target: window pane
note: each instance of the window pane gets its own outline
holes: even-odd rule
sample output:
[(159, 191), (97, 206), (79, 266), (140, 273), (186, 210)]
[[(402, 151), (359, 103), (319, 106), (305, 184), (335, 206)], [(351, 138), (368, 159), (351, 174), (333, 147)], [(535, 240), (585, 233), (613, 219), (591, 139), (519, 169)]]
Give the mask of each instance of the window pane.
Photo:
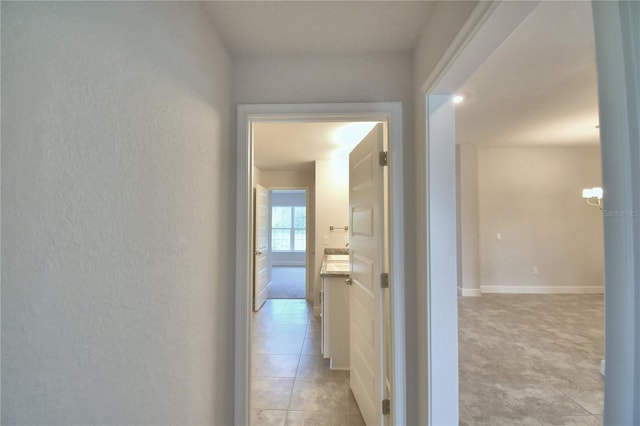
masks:
[(290, 228), (292, 223), (291, 212), (291, 207), (278, 207), (274, 206), (272, 209), (272, 228)]
[(306, 207), (294, 207), (294, 228), (301, 229), (305, 229), (306, 227)]
[(289, 229), (272, 229), (272, 251), (291, 251), (291, 235)]
[(297, 230), (296, 228), (294, 235), (294, 250), (297, 251), (305, 251), (306, 249), (306, 230)]

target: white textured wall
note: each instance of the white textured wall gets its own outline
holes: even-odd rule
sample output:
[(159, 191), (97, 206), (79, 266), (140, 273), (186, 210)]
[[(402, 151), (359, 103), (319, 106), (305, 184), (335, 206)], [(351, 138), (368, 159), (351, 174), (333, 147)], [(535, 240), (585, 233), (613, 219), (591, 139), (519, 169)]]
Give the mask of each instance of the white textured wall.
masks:
[(339, 55), (295, 55), (243, 56), (235, 57), (233, 63), (234, 82), (233, 97), (234, 101), (239, 104), (258, 103), (298, 103), (406, 101), (405, 108), (411, 108), (411, 56), (406, 54), (343, 54)]
[[(316, 161), (315, 173), (316, 177), (316, 215), (315, 232), (316, 236), (315, 247), (315, 269), (314, 274), (315, 282), (314, 295), (315, 307), (320, 310), (320, 300), (319, 296), (322, 283), (320, 272), (321, 263), (325, 248), (347, 248), (344, 238), (349, 236), (349, 231), (337, 229), (330, 231), (330, 225), (337, 227), (349, 225), (349, 157), (345, 156), (329, 160)], [(325, 237), (327, 242), (325, 245)]]
[(230, 61), (199, 5), (192, 3), (2, 2), (2, 424), (155, 424), (232, 424), (233, 407), (233, 250), (234, 160), (229, 138), (230, 110)]
[[(581, 197), (582, 188), (601, 186), (600, 147), (478, 147), (478, 160), (481, 291), (538, 292), (568, 292), (603, 291), (603, 219), (601, 210), (587, 205)], [(539, 269), (537, 274), (532, 273), (535, 266)], [(501, 240), (497, 240), (496, 233), (501, 233)]]

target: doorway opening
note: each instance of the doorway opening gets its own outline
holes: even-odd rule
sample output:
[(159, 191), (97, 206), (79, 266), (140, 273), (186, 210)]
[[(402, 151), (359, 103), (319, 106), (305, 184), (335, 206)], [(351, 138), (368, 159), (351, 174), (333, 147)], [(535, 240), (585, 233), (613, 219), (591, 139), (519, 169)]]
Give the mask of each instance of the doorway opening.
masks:
[[(458, 208), (458, 296), (460, 397), (460, 421), (471, 423), (478, 417), (506, 417), (517, 423), (527, 418), (554, 423), (563, 415), (577, 417), (583, 422), (596, 424), (603, 413), (603, 383), (600, 361), (604, 358), (603, 283), (603, 219), (601, 210), (588, 206), (581, 196), (583, 188), (602, 187), (599, 137), (597, 83), (591, 4), (544, 3), (540, 3), (485, 62), (455, 92), (466, 97), (455, 106)], [(573, 75), (570, 91), (565, 92), (553, 79)], [(500, 109), (509, 106), (509, 125), (501, 118)], [(534, 60), (537, 65), (535, 73), (521, 70)], [(496, 398), (498, 389), (506, 391), (504, 398)], [(527, 393), (527, 403), (515, 401)], [(515, 81), (508, 78), (511, 73), (521, 76)], [(555, 117), (553, 127), (545, 114)], [(518, 135), (511, 129), (521, 129)]]
[[(456, 297), (451, 288), (446, 293), (433, 287), (446, 280), (459, 283), (458, 295), (479, 296), (482, 292), (559, 293), (603, 293), (602, 262), (602, 244), (592, 244), (593, 237), (601, 236), (602, 225), (600, 212), (588, 208), (580, 196), (582, 188), (599, 184), (600, 149), (595, 141), (591, 146), (553, 148), (511, 147), (498, 146), (496, 139), (492, 145), (481, 148), (473, 146), (457, 146), (465, 158), (459, 169), (469, 174), (469, 166), (482, 169), (473, 171), (475, 177), (466, 182), (471, 184), (476, 195), (474, 216), (480, 215), (481, 224), (475, 223), (476, 233), (479, 227), (484, 229), (484, 234), (474, 242), (484, 259), (477, 260), (477, 264), (484, 261), (484, 287), (460, 285), (462, 276), (456, 277), (456, 271), (449, 269), (445, 275), (433, 277), (433, 269), (428, 281), (428, 293), (432, 303), (453, 303)], [(428, 206), (435, 205), (445, 191), (451, 190), (451, 173), (455, 168), (454, 152), (447, 148), (447, 157), (442, 161), (448, 165), (443, 168), (436, 164), (432, 166), (433, 154), (439, 154), (446, 143), (452, 148), (455, 144), (458, 116), (454, 122), (456, 108), (464, 109), (464, 102), (458, 107), (454, 106), (452, 97), (482, 62), (478, 62), (479, 58), (487, 58), (496, 47), (482, 39), (490, 33), (494, 40), (499, 38), (497, 33), (504, 31), (509, 34), (529, 16), (536, 4), (522, 5), (511, 4), (498, 7), (510, 7), (510, 18), (506, 19), (505, 11), (496, 10), (489, 6), (481, 20), (485, 23), (468, 32), (473, 35), (465, 40), (466, 48), (458, 46), (455, 55), (446, 59), (447, 71), (433, 77), (425, 86), (425, 109), (428, 120), (426, 140), (429, 155), (426, 161), (430, 182), (438, 181), (437, 185), (429, 186)], [(546, 327), (548, 342), (559, 345), (572, 340), (581, 342), (580, 351), (588, 352), (589, 362), (585, 364), (576, 357), (573, 363), (582, 365), (581, 369), (569, 364), (555, 369), (551, 365), (551, 370), (562, 373), (560, 378), (538, 369), (511, 371), (510, 382), (517, 382), (516, 378), (527, 375), (543, 387), (547, 385), (544, 395), (538, 395), (534, 400), (539, 401), (548, 396), (557, 395), (554, 401), (564, 405), (562, 409), (568, 415), (583, 416), (585, 421), (597, 422), (602, 413), (602, 378), (600, 374), (600, 358), (602, 354), (602, 295), (585, 294), (586, 301), (568, 301), (574, 296), (564, 296), (565, 301), (554, 301), (563, 312), (562, 303), (582, 303), (577, 313), (592, 310), (596, 312), (585, 312), (592, 322), (590, 330), (585, 330), (582, 337), (578, 328), (572, 333), (560, 332), (552, 327)], [(509, 345), (499, 345), (501, 360), (496, 366), (485, 363), (485, 368), (469, 371), (464, 368), (471, 365), (484, 355), (478, 346), (494, 344), (499, 340), (485, 332), (482, 336), (483, 341), (472, 350), (460, 340), (460, 353), (446, 336), (458, 335), (458, 330), (451, 328), (446, 334), (441, 334), (440, 322), (434, 322), (430, 329), (431, 345), (428, 349), (431, 366), (449, 368), (448, 378), (458, 376), (458, 366), (445, 363), (442, 354), (454, 350), (461, 355), (460, 391), (445, 387), (450, 392), (448, 400), (439, 404), (432, 404), (426, 414), (434, 424), (445, 419), (457, 422), (453, 415), (458, 411), (461, 416), (460, 421), (468, 421), (470, 416), (481, 416), (482, 404), (486, 407), (488, 398), (475, 399), (470, 405), (475, 405), (476, 413), (471, 412), (458, 397), (470, 389), (463, 382), (473, 375), (477, 380), (472, 387), (476, 389), (483, 388), (477, 383), (490, 381), (489, 370), (509, 371), (508, 357), (517, 356), (519, 361), (528, 356), (535, 357), (534, 351), (542, 349), (541, 345), (527, 352), (528, 341), (515, 346), (521, 353), (506, 354)], [(454, 243), (456, 236), (456, 226), (443, 221), (436, 211), (428, 207), (428, 231), (435, 229), (437, 233), (430, 233), (426, 246), (433, 247)], [(524, 215), (537, 220), (545, 214), (549, 216), (560, 213), (569, 216), (558, 233), (560, 218), (547, 222), (534, 230), (530, 230), (529, 238), (520, 253), (508, 248), (509, 240), (523, 239), (523, 228), (515, 222)], [(521, 280), (503, 276), (492, 284), (487, 285), (488, 257), (512, 259), (510, 266), (527, 276)], [(524, 186), (516, 190), (517, 185), (522, 183), (525, 174), (531, 174), (530, 166), (537, 161), (545, 173), (536, 175), (537, 181), (527, 183), (531, 191), (541, 190), (542, 197), (529, 197), (529, 201), (540, 201), (536, 207), (526, 206), (519, 197), (524, 195)], [(530, 262), (524, 269), (522, 263), (515, 262), (524, 250), (530, 250), (534, 245), (534, 240), (553, 241), (558, 234), (562, 235), (561, 239), (538, 253), (531, 253)], [(565, 275), (568, 279), (544, 283), (545, 275), (554, 267), (558, 271), (570, 264), (575, 268)], [(443, 395), (441, 381), (437, 376), (429, 376), (431, 400), (436, 393), (440, 399)], [(597, 136), (596, 126), (598, 117), (597, 109), (590, 115), (585, 130)], [(519, 322), (513, 320), (514, 326), (520, 325), (522, 330), (544, 328), (544, 321), (538, 322), (539, 328), (523, 319)], [(588, 407), (575, 401), (577, 382), (571, 379), (583, 380), (579, 385), (581, 397), (587, 396), (590, 400)], [(512, 191), (509, 197), (488, 192), (500, 186), (509, 186)], [(457, 323), (456, 310), (449, 310), (444, 317), (434, 318), (439, 321), (445, 320)], [(567, 247), (580, 244), (581, 266), (575, 267), (577, 251)], [(572, 358), (559, 351), (547, 349), (541, 351), (552, 356)], [(499, 330), (505, 331), (506, 327), (502, 322), (506, 316), (493, 325)], [(469, 315), (459, 326), (467, 328), (461, 334), (469, 331)], [(501, 223), (485, 223), (497, 215), (501, 215)], [(477, 102), (480, 94), (472, 92), (469, 102)], [(520, 161), (520, 167), (514, 167), (520, 154), (526, 157), (526, 161)], [(432, 253), (429, 257), (429, 265), (433, 264), (438, 254)], [(517, 412), (503, 413), (504, 417), (519, 417)], [(565, 170), (561, 164), (573, 164), (574, 170)], [(597, 107), (595, 78), (593, 84), (594, 103)], [(449, 120), (443, 120), (442, 111), (448, 109)], [(572, 378), (563, 374), (572, 369), (575, 374)], [(567, 235), (574, 225), (576, 234), (571, 237)], [(556, 332), (562, 335), (562, 339), (549, 337)], [(481, 280), (476, 264), (476, 284)], [(434, 93), (447, 93), (448, 100)], [(483, 387), (485, 396), (494, 392)], [(473, 326), (477, 326), (478, 318), (472, 317)], [(549, 406), (548, 415), (558, 406)], [(535, 311), (535, 304), (529, 304), (528, 309)], [(504, 170), (507, 165), (511, 168), (510, 175)], [(585, 254), (587, 244), (593, 251)], [(440, 410), (447, 402), (449, 407), (445, 410)], [(580, 232), (577, 225), (578, 220), (582, 223)], [(448, 225), (445, 233), (438, 232)], [(508, 158), (514, 158), (516, 162), (512, 164)], [(482, 134), (476, 129), (474, 136)], [(521, 208), (520, 215), (513, 212)], [(495, 274), (498, 268), (488, 271)], [(490, 120), (478, 120), (484, 124)], [(551, 296), (562, 300), (563, 296)], [(442, 208), (442, 203), (437, 203), (438, 208)], [(458, 181), (458, 191), (462, 182)], [(591, 18), (584, 21), (590, 24)], [(530, 296), (512, 296), (525, 298)], [(583, 338), (587, 334), (591, 339)], [(475, 62), (474, 67), (468, 65)], [(443, 106), (447, 101), (449, 106)], [(544, 308), (550, 307), (545, 303)]]
[[(354, 122), (386, 122), (389, 151), (389, 185), (390, 189), (389, 208), (390, 217), (388, 234), (390, 243), (389, 272), (390, 280), (395, 283), (389, 296), (391, 316), (390, 372), (391, 379), (389, 385), (393, 393), (392, 415), (391, 423), (404, 424), (404, 345), (404, 327), (403, 266), (401, 261), (403, 252), (402, 195), (402, 119), (400, 103), (373, 103), (369, 104), (316, 104), (294, 105), (241, 105), (238, 109), (238, 178), (237, 271), (238, 283), (236, 295), (236, 352), (238, 356), (236, 371), (236, 422), (248, 423), (250, 408), (249, 390), (251, 366), (250, 358), (251, 348), (251, 334), (250, 330), (251, 316), (250, 278), (253, 265), (253, 255), (251, 246), (253, 205), (250, 195), (255, 177), (254, 165), (255, 151), (253, 132), (255, 123)], [(316, 236), (322, 244), (324, 237)], [(331, 224), (339, 227), (345, 224)], [(318, 256), (318, 249), (312, 255)], [(320, 267), (316, 262), (314, 270)], [(314, 303), (318, 298), (313, 294)]]
[(306, 299), (307, 279), (308, 226), (307, 213), (308, 198), (306, 189), (270, 189), (269, 194), (269, 236), (270, 240), (269, 247), (271, 252), (270, 261), (270, 284), (267, 295), (267, 299)]

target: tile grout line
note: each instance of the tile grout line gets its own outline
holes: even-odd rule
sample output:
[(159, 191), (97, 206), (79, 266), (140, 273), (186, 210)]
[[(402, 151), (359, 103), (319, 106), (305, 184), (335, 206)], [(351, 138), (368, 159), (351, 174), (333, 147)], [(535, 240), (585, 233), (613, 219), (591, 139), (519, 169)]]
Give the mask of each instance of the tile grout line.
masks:
[(309, 312), (306, 312), (307, 318), (305, 325), (305, 331), (303, 336), (303, 340), (302, 344), (298, 358), (298, 363), (296, 367), (296, 370), (294, 379), (290, 393), (285, 418), (285, 426), (289, 419), (292, 397), (293, 399), (293, 391), (295, 387), (298, 377), (298, 372), (299, 372), (302, 355), (304, 348), (304, 344), (308, 333), (309, 321), (310, 323), (309, 316)]
[[(302, 357), (306, 355), (310, 357), (322, 356), (322, 354), (313, 349), (311, 353), (305, 354), (305, 343), (311, 340), (315, 348), (315, 343), (320, 343), (321, 335), (315, 332), (316, 325), (316, 320), (309, 308), (308, 302), (306, 302), (304, 311), (305, 319), (304, 324), (299, 324), (305, 327), (303, 333), (301, 333), (302, 341), (300, 346), (295, 352), (290, 354), (293, 356), (297, 355), (297, 364), (289, 393), (288, 398), (284, 412), (284, 424), (294, 420), (291, 416), (294, 410), (292, 410), (293, 393), (296, 386), (300, 384), (300, 380), (307, 378), (306, 376), (300, 376)], [(268, 315), (260, 318), (264, 325), (269, 325), (287, 324), (295, 325), (299, 323), (295, 321), (288, 323), (288, 316), (301, 319), (302, 314), (299, 309), (300, 305), (289, 300), (277, 308), (279, 312), (272, 316)], [(269, 338), (277, 339), (280, 338), (287, 338), (286, 327), (278, 332), (277, 327), (271, 331)], [(347, 399), (345, 409), (346, 422), (350, 424), (353, 410), (348, 399)], [(347, 398), (350, 397), (348, 387), (348, 377), (341, 374), (342, 378), (341, 382), (343, 387), (347, 389)], [(306, 418), (311, 412), (306, 410), (304, 406), (301, 406), (299, 411), (309, 413), (302, 416)], [(263, 410), (282, 410), (278, 408), (263, 408)], [(272, 304), (272, 309), (276, 309)], [(309, 376), (310, 379), (315, 376)], [(286, 333), (283, 335), (279, 333)]]

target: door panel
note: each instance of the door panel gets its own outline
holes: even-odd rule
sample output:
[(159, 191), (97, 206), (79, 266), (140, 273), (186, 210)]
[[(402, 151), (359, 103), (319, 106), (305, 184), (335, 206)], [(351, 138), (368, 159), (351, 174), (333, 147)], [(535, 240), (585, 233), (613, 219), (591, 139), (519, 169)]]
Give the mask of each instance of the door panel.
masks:
[(374, 233), (373, 228), (373, 211), (370, 205), (363, 208), (355, 208), (352, 215), (353, 228), (352, 235), (355, 235), (365, 237), (373, 237)]
[(379, 152), (383, 150), (383, 126), (379, 123), (351, 153), (349, 159), (349, 173), (351, 273), (352, 285), (350, 295), (350, 364), (351, 368), (350, 385), (361, 412), (367, 425), (379, 425), (384, 423), (381, 406), (384, 393), (383, 389), (382, 312), (382, 299), (380, 281), (384, 258), (383, 177), (382, 170), (378, 163)]
[(268, 294), (268, 289), (270, 285), (269, 274), (269, 191), (260, 185), (256, 185), (255, 191), (255, 199), (254, 250), (254, 284), (253, 289), (254, 311), (258, 311), (266, 301)]

